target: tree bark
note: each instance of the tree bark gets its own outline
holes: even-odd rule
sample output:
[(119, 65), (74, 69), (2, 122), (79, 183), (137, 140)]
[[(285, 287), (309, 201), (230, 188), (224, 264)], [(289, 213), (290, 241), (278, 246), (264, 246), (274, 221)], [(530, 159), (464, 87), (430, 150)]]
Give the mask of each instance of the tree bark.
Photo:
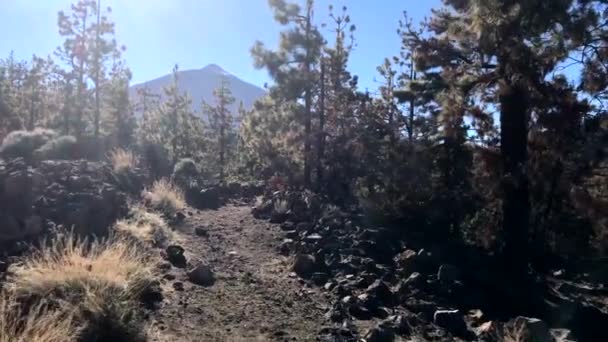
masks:
[(508, 265), (518, 274), (525, 275), (529, 256), (528, 244), (530, 207), (528, 182), (526, 166), (527, 162), (527, 140), (528, 130), (527, 123), (529, 104), (526, 88), (517, 81), (513, 82), (507, 79), (499, 87), (501, 138), (501, 150), (503, 166), (503, 180), (502, 184), (503, 196), (502, 206), (503, 216), (502, 226), (505, 239), (503, 254)]
[(100, 126), (100, 78), (101, 60), (100, 41), (101, 19), (100, 15), (101, 9), (101, 0), (97, 0), (97, 24), (96, 31), (95, 64), (96, 62), (95, 71), (95, 103), (94, 126), (94, 135), (96, 138), (99, 136)]
[(325, 118), (325, 67), (323, 61), (321, 62), (320, 83), (320, 95), (319, 100), (320, 104), (319, 115), (319, 126), (317, 160), (317, 191), (320, 192), (323, 184), (323, 161), (325, 145), (325, 134), (324, 130)]
[(310, 58), (310, 39), (312, 8), (310, 2), (307, 9), (305, 34), (306, 36), (306, 53), (304, 65), (306, 78), (305, 103), (305, 120), (304, 155), (304, 186), (306, 189), (310, 189), (311, 181), (311, 169), (310, 165), (311, 143), (310, 138), (312, 122), (311, 113), (312, 97), (311, 90), (312, 86), (310, 80), (311, 65)]

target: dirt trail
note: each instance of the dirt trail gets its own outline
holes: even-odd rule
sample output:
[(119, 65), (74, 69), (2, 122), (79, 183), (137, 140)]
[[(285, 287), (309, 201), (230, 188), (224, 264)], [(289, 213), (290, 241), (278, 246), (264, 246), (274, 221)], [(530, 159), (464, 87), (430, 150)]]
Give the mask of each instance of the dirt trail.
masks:
[[(164, 296), (160, 309), (152, 315), (151, 341), (314, 341), (324, 322), (324, 314), (327, 310), (323, 303), (328, 302), (317, 289), (305, 287), (291, 271), (291, 259), (280, 255), (276, 252), (282, 238), (279, 226), (253, 218), (247, 206), (226, 206), (216, 210), (193, 212), (181, 227), (177, 239), (186, 251), (186, 256), (192, 265), (198, 260), (208, 263), (213, 268), (217, 280), (213, 286), (203, 287), (188, 282), (184, 269), (172, 268), (161, 280)], [(193, 233), (196, 226), (207, 229), (208, 236), (198, 236)], [(175, 290), (176, 283), (182, 283), (184, 290)]]

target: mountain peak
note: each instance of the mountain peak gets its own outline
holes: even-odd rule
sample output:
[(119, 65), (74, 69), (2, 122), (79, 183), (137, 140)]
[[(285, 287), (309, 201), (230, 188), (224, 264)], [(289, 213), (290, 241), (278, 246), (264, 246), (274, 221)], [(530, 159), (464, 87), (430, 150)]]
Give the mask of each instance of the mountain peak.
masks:
[(202, 70), (214, 73), (228, 74), (227, 73), (223, 68), (216, 64), (210, 64), (201, 69)]

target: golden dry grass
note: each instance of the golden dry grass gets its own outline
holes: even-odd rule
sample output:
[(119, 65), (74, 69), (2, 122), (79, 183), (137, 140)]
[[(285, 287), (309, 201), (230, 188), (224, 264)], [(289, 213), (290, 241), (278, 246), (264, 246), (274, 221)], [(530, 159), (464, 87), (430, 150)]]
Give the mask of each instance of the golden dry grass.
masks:
[(27, 258), (19, 265), (11, 269), (11, 274), (6, 288), (17, 297), (25, 297), (46, 298), (53, 295), (59, 296), (77, 293), (85, 297), (80, 299), (85, 301), (90, 300), (94, 303), (98, 300), (97, 296), (107, 291), (127, 297), (135, 296), (141, 288), (143, 282), (151, 277), (151, 269), (147, 254), (131, 242), (120, 238), (113, 238), (89, 243), (85, 240), (79, 239), (70, 233), (61, 235)]
[(54, 311), (50, 311), (45, 308), (43, 304), (39, 304), (31, 309), (28, 315), (22, 315), (18, 305), (5, 295), (0, 298), (0, 342), (57, 342), (76, 341), (80, 331), (74, 319), (74, 314), (67, 309), (59, 309)]
[(157, 213), (147, 211), (145, 207), (139, 205), (135, 205), (130, 208), (131, 213), (130, 218), (126, 219), (120, 220), (115, 224), (114, 229), (119, 233), (126, 234), (153, 246), (160, 247), (164, 246), (169, 241), (173, 239), (173, 233), (164, 219)]
[[(71, 234), (64, 234), (49, 243), (44, 243), (42, 248), (11, 269), (5, 288), (8, 294), (18, 303), (23, 303), (27, 306), (46, 302), (45, 308), (60, 308), (74, 313), (73, 319), (79, 326), (82, 333), (79, 339), (86, 339), (91, 336), (132, 336), (136, 336), (139, 323), (137, 316), (140, 306), (139, 301), (143, 292), (151, 286), (154, 260), (135, 243), (127, 239), (114, 237), (109, 239), (92, 242), (76, 238)], [(62, 314), (55, 312), (49, 312), (50, 317)], [(29, 320), (31, 312), (24, 319)]]
[(120, 148), (116, 148), (109, 153), (108, 157), (111, 163), (113, 171), (116, 173), (122, 173), (133, 169), (137, 166), (139, 162), (139, 158), (133, 151), (127, 150)]
[(154, 182), (152, 187), (143, 191), (142, 196), (145, 203), (151, 207), (166, 213), (174, 213), (185, 208), (186, 206), (185, 195), (181, 189), (173, 183), (164, 178)]

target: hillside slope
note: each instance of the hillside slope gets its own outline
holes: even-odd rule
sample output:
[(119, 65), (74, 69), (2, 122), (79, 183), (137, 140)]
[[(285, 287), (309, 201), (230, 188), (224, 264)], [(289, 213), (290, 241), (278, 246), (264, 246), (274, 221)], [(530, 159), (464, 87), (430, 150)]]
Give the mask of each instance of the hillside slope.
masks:
[[(257, 86), (244, 81), (226, 71), (216, 64), (211, 64), (201, 69), (179, 71), (179, 77), (178, 86), (180, 91), (188, 93), (192, 100), (192, 109), (199, 114), (202, 100), (213, 103), (213, 91), (220, 85), (222, 78), (225, 78), (229, 85), (231, 91), (236, 100), (231, 109), (233, 113), (237, 110), (241, 100), (246, 108), (251, 108), (256, 100), (266, 94), (265, 90)], [(158, 94), (163, 94), (163, 88), (169, 86), (172, 82), (172, 74), (163, 76), (140, 84), (135, 85), (130, 88), (130, 95), (134, 102), (137, 96), (137, 90), (146, 87), (152, 92)]]

